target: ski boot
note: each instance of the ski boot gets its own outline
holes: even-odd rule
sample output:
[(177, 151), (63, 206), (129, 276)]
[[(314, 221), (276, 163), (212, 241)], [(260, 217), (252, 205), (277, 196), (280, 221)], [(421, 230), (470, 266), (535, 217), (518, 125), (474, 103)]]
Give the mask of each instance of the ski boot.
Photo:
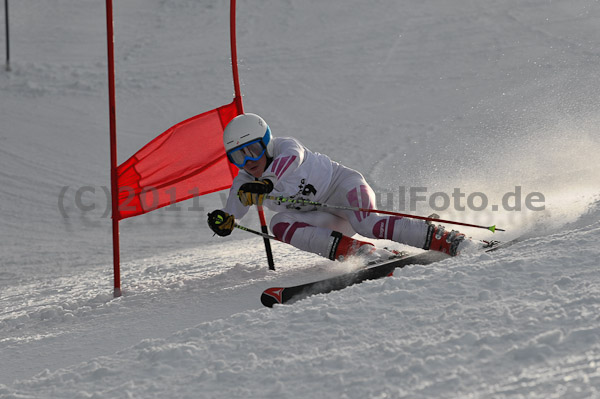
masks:
[(334, 232), (332, 236), (334, 240), (329, 259), (343, 261), (355, 256), (362, 258), (366, 264), (371, 264), (395, 258), (404, 255), (404, 253), (386, 248), (377, 248), (371, 243), (351, 238), (340, 233)]
[(440, 225), (436, 226), (432, 224), (429, 224), (425, 244), (422, 249), (429, 250), (433, 250), (449, 254), (451, 256), (456, 256), (472, 241), (465, 238), (465, 235), (455, 230), (446, 231), (444, 227)]

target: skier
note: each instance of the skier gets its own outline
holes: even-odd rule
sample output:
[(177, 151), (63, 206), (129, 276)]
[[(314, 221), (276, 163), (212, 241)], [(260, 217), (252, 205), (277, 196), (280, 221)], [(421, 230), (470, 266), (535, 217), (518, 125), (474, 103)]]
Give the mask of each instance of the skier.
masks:
[(258, 115), (247, 113), (235, 117), (226, 127), (224, 134), (224, 143), (229, 161), (241, 169), (233, 182), (225, 208), (208, 213), (208, 225), (218, 236), (227, 236), (233, 231), (235, 220), (243, 217), (251, 205), (261, 205), (278, 212), (271, 219), (270, 228), (277, 238), (299, 249), (321, 255), (333, 260), (343, 260), (350, 256), (363, 256), (370, 260), (386, 259), (394, 254), (384, 249), (377, 249), (370, 243), (352, 238), (356, 234), (369, 238), (385, 239), (420, 248), (445, 252), (453, 256), (458, 254), (468, 241), (464, 235), (456, 231), (445, 231), (443, 227), (415, 219), (392, 216), (383, 216), (373, 212), (359, 212), (326, 208), (319, 210), (314, 206), (296, 204), (265, 199), (265, 195), (282, 196), (296, 199), (300, 198), (335, 205), (365, 208), (374, 208), (375, 193), (360, 173), (333, 161), (325, 155), (310, 151), (294, 138), (273, 137), (270, 129), (266, 122)]

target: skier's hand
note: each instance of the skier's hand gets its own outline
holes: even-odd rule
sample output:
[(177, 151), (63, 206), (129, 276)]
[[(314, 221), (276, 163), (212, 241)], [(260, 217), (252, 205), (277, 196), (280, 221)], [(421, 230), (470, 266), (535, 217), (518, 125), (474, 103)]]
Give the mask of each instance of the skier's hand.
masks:
[(246, 183), (242, 184), (238, 192), (238, 196), (241, 202), (244, 206), (257, 205), (261, 206), (264, 200), (264, 196), (269, 193), (273, 190), (273, 184), (270, 180), (266, 179), (265, 180)]
[(235, 220), (234, 216), (227, 213), (221, 210), (216, 210), (208, 214), (208, 226), (212, 229), (214, 233), (222, 237), (230, 235), (234, 228), (234, 224)]

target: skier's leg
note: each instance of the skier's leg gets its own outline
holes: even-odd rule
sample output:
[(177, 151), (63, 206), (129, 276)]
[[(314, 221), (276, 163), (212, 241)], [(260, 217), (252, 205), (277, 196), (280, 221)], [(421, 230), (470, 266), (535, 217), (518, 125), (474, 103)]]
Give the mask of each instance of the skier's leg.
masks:
[(275, 236), (279, 239), (290, 244), (299, 249), (326, 257), (332, 260), (342, 260), (350, 255), (356, 254), (362, 246), (367, 245), (372, 246), (372, 244), (362, 241), (353, 239), (349, 237), (355, 233), (347, 220), (327, 212), (299, 212), (291, 211), (278, 213), (272, 217), (270, 225)]
[[(342, 211), (342, 216), (348, 220), (357, 233), (368, 238), (385, 239), (420, 248), (434, 250), (456, 255), (460, 250), (459, 246), (464, 240), (464, 235), (456, 231), (447, 232), (442, 226), (436, 226), (417, 219), (394, 216), (384, 216), (372, 212)], [(375, 209), (375, 193), (361, 174), (350, 169), (346, 169), (337, 178), (337, 189), (329, 199), (330, 203), (367, 209)]]
[[(420, 220), (395, 216), (386, 216), (371, 212), (361, 212), (347, 211), (346, 216), (354, 229), (359, 234), (366, 237), (380, 239), (385, 239), (420, 248), (424, 246), (429, 226), (424, 221)], [(372, 189), (363, 179), (361, 183), (350, 189), (346, 189), (344, 196), (348, 206), (369, 209), (375, 209), (375, 195)]]

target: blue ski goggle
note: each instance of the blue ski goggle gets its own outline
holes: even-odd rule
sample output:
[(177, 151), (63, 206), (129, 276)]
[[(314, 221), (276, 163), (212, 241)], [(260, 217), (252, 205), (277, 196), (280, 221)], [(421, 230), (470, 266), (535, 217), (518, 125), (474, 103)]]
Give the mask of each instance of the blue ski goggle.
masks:
[(240, 168), (244, 167), (248, 160), (257, 161), (262, 157), (266, 150), (266, 146), (262, 138), (260, 138), (244, 144), (229, 151), (227, 154), (229, 161), (235, 165)]

